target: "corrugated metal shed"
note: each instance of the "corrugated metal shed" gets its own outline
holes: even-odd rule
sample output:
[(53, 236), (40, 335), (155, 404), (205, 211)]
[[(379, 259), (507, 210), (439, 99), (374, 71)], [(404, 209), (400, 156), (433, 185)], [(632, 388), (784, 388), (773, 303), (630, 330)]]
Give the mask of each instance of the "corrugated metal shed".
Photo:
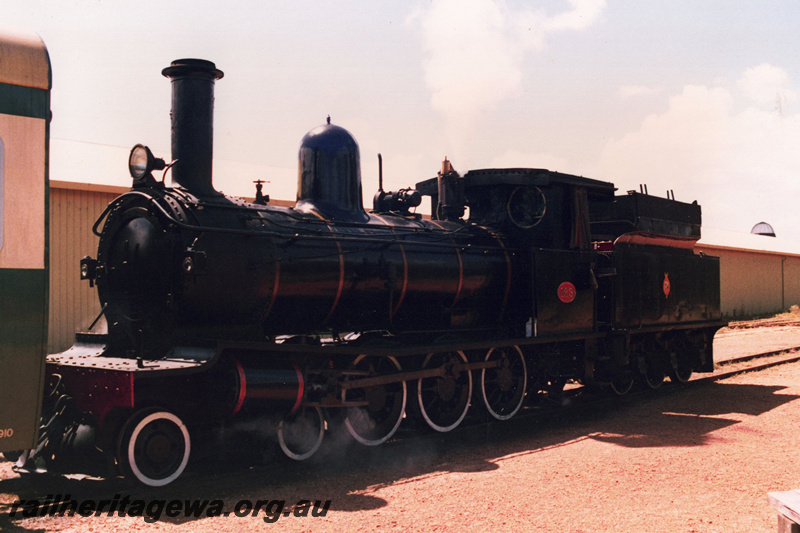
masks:
[(734, 318), (787, 311), (792, 305), (800, 305), (800, 247), (797, 243), (776, 237), (726, 231), (703, 227), (702, 237), (695, 247), (696, 251), (720, 257), (721, 308), (724, 316)]
[[(90, 288), (89, 283), (80, 281), (80, 259), (88, 255), (96, 258), (98, 238), (90, 231), (98, 216), (113, 199), (129, 189), (118, 187), (50, 180), (50, 187), (50, 307), (48, 353), (54, 353), (64, 351), (73, 344), (76, 331), (85, 331), (101, 310), (95, 288)], [(96, 327), (105, 327), (103, 319)]]

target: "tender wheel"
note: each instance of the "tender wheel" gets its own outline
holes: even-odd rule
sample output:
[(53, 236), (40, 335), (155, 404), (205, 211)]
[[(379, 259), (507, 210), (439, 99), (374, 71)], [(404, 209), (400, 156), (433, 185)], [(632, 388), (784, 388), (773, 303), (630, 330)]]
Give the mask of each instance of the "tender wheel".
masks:
[(465, 418), (470, 405), (473, 384), (471, 372), (467, 371), (456, 372), (453, 367), (455, 364), (468, 362), (464, 352), (459, 352), (434, 353), (427, 355), (422, 365), (422, 369), (445, 367), (444, 375), (420, 379), (417, 385), (417, 399), (421, 414), (428, 425), (435, 430), (441, 432), (447, 432), (458, 426)]
[(324, 437), (325, 423), (322, 411), (319, 407), (300, 408), (297, 413), (290, 415), (282, 420), (279, 425), (277, 431), (278, 440), (280, 447), (286, 456), (292, 459), (300, 461), (307, 459), (314, 455), (320, 447)]
[(179, 477), (184, 470), (189, 458), (191, 447), (189, 432), (181, 419), (172, 413), (156, 409), (147, 409), (134, 414), (126, 423), (119, 437), (117, 458), (126, 475), (132, 475), (144, 485), (157, 487), (167, 485)]
[(693, 373), (693, 369), (686, 359), (678, 355), (672, 357), (673, 360), (670, 372), (670, 378), (673, 382), (680, 383), (685, 383), (689, 381)]
[[(366, 406), (347, 408), (345, 423), (348, 432), (360, 443), (369, 446), (382, 444), (392, 437), (399, 427), (404, 414), (407, 398), (407, 387), (405, 381), (392, 383), (359, 389), (348, 389), (343, 392), (343, 400), (349, 402), (366, 402)], [(379, 376), (398, 372), (401, 368), (397, 358), (360, 355), (353, 361), (352, 370), (361, 372), (354, 378)]]
[(693, 372), (694, 367), (694, 363), (698, 358), (698, 347), (691, 342), (684, 333), (674, 339), (670, 344), (669, 354), (670, 368), (670, 377), (673, 382), (680, 383), (685, 383), (689, 381)]
[(522, 405), (525, 397), (527, 382), (527, 370), (524, 357), (519, 347), (515, 346), (510, 348), (491, 348), (486, 356), (486, 361), (500, 361), (500, 367), (482, 369), (481, 375), (481, 389), (483, 400), (489, 414), (497, 420), (508, 420), (518, 412)]
[(634, 384), (634, 380), (626, 370), (624, 372), (612, 378), (609, 385), (612, 392), (617, 395), (621, 396), (629, 393), (632, 389)]
[(645, 371), (641, 373), (641, 381), (649, 388), (654, 390), (660, 387), (665, 380), (666, 375), (663, 369), (658, 365), (653, 362), (649, 361), (646, 364)]

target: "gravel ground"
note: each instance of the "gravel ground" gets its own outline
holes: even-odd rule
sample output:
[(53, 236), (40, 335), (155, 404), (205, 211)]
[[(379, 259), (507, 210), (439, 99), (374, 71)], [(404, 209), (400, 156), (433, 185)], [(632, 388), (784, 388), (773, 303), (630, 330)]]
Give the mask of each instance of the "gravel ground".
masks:
[[(800, 488), (800, 455), (794, 435), (800, 423), (800, 363), (796, 362), (706, 383), (701, 383), (537, 421), (516, 419), (506, 423), (460, 429), (446, 435), (429, 434), (376, 448), (334, 445), (336, 438), (327, 440), (339, 453), (326, 449), (313, 462), (293, 463), (273, 456), (244, 461), (255, 454), (239, 439), (218, 455), (196, 459), (182, 479), (165, 489), (144, 490), (113, 480), (40, 476), (18, 477), (7, 463), (0, 463), (0, 531), (104, 531), (108, 530), (205, 531), (279, 530), (284, 531), (453, 531), (470, 530), (566, 532), (769, 532), (777, 530), (776, 512), (767, 505), (766, 492)], [(138, 500), (157, 512), (160, 500), (208, 500), (227, 516), (191, 518), (166, 516), (166, 503), (158, 520), (148, 524), (141, 516), (24, 517), (24, 506), (10, 517), (14, 502), (69, 494), (75, 501)], [(770, 350), (778, 337), (786, 346), (800, 346), (800, 325), (764, 325), (757, 327), (725, 329), (714, 344), (722, 359)], [(235, 511), (246, 511), (244, 500), (270, 502), (275, 512), (278, 499), (287, 501), (274, 523), (266, 523), (263, 509), (257, 516), (237, 517)], [(300, 500), (331, 500), (326, 516), (293, 516), (304, 512)]]
[(796, 347), (800, 347), (800, 313), (783, 314), (771, 319), (745, 322), (736, 322), (716, 333), (714, 344), (715, 361), (724, 361), (750, 354), (762, 353)]

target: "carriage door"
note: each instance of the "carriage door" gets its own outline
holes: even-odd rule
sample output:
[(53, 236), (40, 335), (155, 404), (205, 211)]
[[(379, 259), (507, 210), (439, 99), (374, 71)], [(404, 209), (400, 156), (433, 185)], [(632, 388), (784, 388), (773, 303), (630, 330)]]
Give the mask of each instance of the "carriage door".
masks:
[(44, 369), (47, 343), (48, 284), (48, 170), (50, 99), (50, 64), (46, 48), (38, 36), (0, 34), (0, 452), (32, 448), (36, 442), (43, 392)]

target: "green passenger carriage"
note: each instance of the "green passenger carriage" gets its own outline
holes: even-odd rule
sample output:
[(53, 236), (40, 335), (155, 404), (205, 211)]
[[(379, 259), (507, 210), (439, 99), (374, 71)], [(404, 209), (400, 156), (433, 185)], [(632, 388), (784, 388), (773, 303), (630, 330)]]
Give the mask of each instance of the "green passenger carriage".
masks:
[(47, 334), (48, 299), (48, 177), (51, 70), (47, 48), (36, 35), (18, 35), (3, 33), (0, 37), (0, 407), (0, 453), (35, 447), (42, 405)]

